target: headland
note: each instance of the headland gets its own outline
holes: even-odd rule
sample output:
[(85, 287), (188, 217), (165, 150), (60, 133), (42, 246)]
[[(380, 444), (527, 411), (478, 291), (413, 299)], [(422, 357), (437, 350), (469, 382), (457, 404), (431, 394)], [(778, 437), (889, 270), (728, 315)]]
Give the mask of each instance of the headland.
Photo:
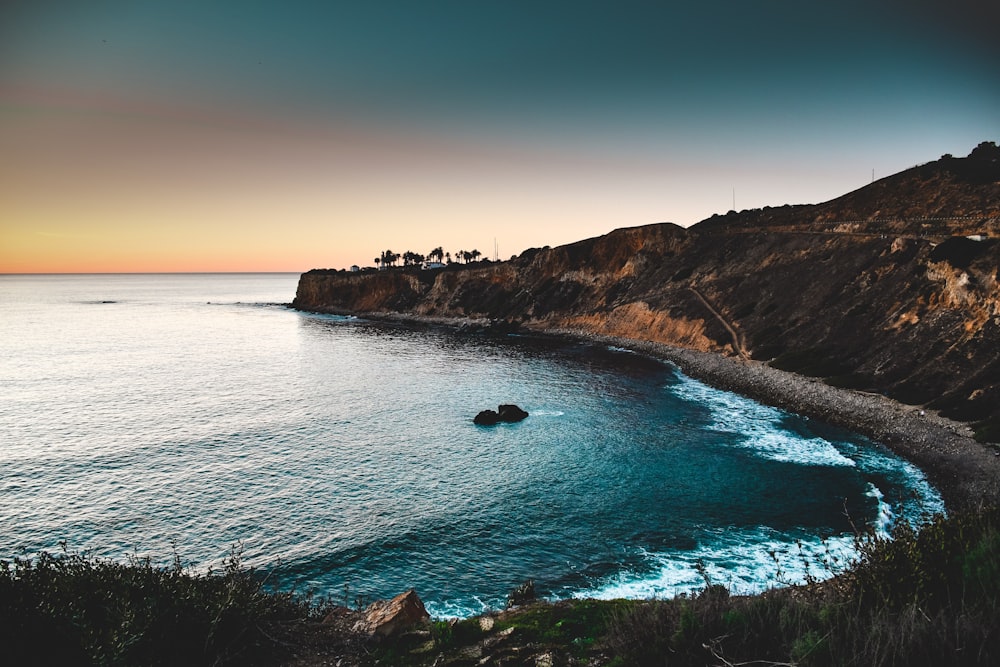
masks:
[(477, 333), (504, 333), (514, 330), (588, 338), (635, 349), (672, 362), (697, 379), (803, 415), (855, 430), (885, 445), (920, 466), (953, 509), (998, 501), (1000, 494), (1000, 298), (1000, 147), (984, 142), (963, 159), (948, 156), (888, 177), (826, 203), (728, 212), (685, 229), (667, 222), (624, 229), (563, 246), (529, 249), (508, 261), (456, 264), (427, 270), (415, 266), (354, 271), (312, 270), (301, 276), (293, 306), (301, 310), (455, 326)]

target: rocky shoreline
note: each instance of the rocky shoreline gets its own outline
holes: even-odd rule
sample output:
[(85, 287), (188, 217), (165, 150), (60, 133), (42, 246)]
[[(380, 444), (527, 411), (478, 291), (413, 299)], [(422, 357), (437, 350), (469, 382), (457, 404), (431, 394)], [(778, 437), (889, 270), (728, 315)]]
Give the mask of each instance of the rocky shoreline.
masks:
[[(968, 425), (941, 417), (936, 411), (900, 403), (882, 395), (830, 386), (819, 379), (786, 372), (759, 362), (636, 339), (593, 334), (582, 330), (527, 327), (527, 332), (610, 345), (630, 349), (674, 364), (687, 375), (717, 388), (734, 392), (772, 406), (860, 433), (918, 466), (941, 494), (949, 511), (1000, 503), (1000, 448), (976, 442)], [(487, 320), (433, 317), (401, 313), (351, 313), (372, 320), (448, 327), (471, 332), (489, 332), (492, 324)]]
[(717, 388), (735, 392), (766, 404), (857, 432), (883, 445), (919, 467), (932, 485), (940, 491), (949, 511), (1000, 503), (1000, 449), (976, 441), (968, 425), (941, 417), (937, 412), (899, 403), (883, 395), (833, 387), (816, 378), (801, 376), (774, 368), (763, 363), (632, 339), (588, 335), (570, 331), (550, 332), (628, 348), (675, 364), (686, 374)]
[[(977, 509), (1000, 502), (1000, 449), (976, 441), (969, 426), (943, 418), (934, 411), (902, 404), (882, 395), (832, 387), (821, 380), (778, 370), (760, 362), (629, 338), (599, 335), (576, 329), (524, 327), (524, 333), (629, 349), (675, 365), (685, 374), (714, 387), (738, 393), (761, 402), (863, 434), (917, 465), (942, 496), (949, 512)], [(540, 641), (527, 629), (541, 617), (559, 618), (587, 611), (589, 605), (606, 615), (615, 603), (567, 601), (552, 603), (535, 603), (501, 612), (448, 623), (437, 639), (417, 598), (414, 626), (407, 625), (399, 636), (390, 637), (388, 654), (407, 653), (414, 664), (585, 664), (572, 658), (569, 639), (561, 645)], [(365, 610), (337, 609), (311, 631), (310, 637), (290, 664), (300, 667), (339, 664), (362, 664), (379, 645), (364, 638), (379, 636), (377, 622), (400, 599), (417, 597), (412, 590), (389, 602), (380, 602)], [(430, 317), (405, 313), (358, 313), (353, 314), (368, 320), (423, 327), (445, 327), (472, 335), (503, 335), (509, 332), (486, 319)], [(836, 594), (847, 589), (832, 580), (804, 589), (791, 589), (779, 599), (802, 602), (810, 595)], [(603, 643), (596, 645), (586, 664), (603, 664), (611, 659)], [(461, 635), (465, 640), (437, 644), (441, 636), (449, 638)], [(395, 617), (388, 617), (387, 624), (395, 623)]]

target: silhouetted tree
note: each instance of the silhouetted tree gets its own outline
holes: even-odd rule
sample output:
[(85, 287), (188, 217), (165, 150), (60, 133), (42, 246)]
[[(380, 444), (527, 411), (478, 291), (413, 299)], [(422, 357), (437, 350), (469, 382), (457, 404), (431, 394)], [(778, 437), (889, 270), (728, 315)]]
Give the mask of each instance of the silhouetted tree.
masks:
[(381, 262), (383, 267), (390, 266), (394, 266), (400, 257), (399, 255), (390, 250), (387, 250), (382, 253), (381, 258)]
[(975, 147), (968, 157), (976, 160), (995, 161), (1000, 160), (1000, 148), (992, 141), (984, 141)]
[(439, 246), (428, 253), (428, 259), (433, 260), (436, 258), (439, 262), (443, 261), (445, 253), (444, 254), (443, 247)]
[(409, 251), (405, 251), (403, 255), (404, 266), (416, 265), (420, 265), (424, 260), (424, 256), (420, 254)]

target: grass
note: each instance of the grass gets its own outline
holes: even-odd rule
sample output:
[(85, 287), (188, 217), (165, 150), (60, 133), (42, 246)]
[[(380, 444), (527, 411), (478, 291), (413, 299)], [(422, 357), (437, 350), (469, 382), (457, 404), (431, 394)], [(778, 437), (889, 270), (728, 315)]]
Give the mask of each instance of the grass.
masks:
[(994, 508), (947, 519), (939, 517), (918, 532), (902, 525), (890, 539), (867, 539), (860, 542), (861, 560), (850, 573), (825, 584), (804, 589), (775, 590), (759, 596), (730, 597), (723, 587), (712, 586), (693, 598), (644, 602), (615, 620), (608, 631), (607, 646), (627, 664), (707, 665), (716, 664), (875, 665), (985, 665), (1000, 664), (1000, 514)]
[[(326, 641), (321, 647), (329, 663), (401, 665), (555, 664), (560, 665), (802, 665), (1000, 665), (1000, 509), (986, 508), (945, 518), (937, 517), (918, 531), (901, 524), (890, 538), (858, 537), (859, 561), (845, 574), (818, 584), (772, 590), (757, 596), (736, 596), (710, 580), (699, 594), (667, 600), (633, 601), (570, 600), (554, 603), (532, 601), (526, 586), (514, 592), (512, 609), (460, 621), (435, 621), (419, 632), (377, 644)], [(235, 550), (222, 572), (195, 575), (180, 567), (154, 568), (143, 558), (121, 564), (69, 554), (0, 562), (0, 641), (7, 664), (167, 665), (282, 664), (290, 658), (290, 649), (309, 642), (296, 632), (315, 632), (325, 605), (306, 596), (265, 591), (259, 576), (241, 566)]]
[(285, 623), (317, 616), (323, 607), (306, 596), (265, 591), (261, 579), (241, 565), (239, 552), (235, 548), (222, 571), (198, 575), (187, 572), (176, 558), (173, 567), (155, 568), (147, 558), (132, 557), (127, 563), (87, 558), (79, 554), (41, 555), (36, 559), (0, 560), (0, 640), (6, 664), (115, 665), (211, 665), (271, 663), (282, 654), (282, 645), (271, 637)]

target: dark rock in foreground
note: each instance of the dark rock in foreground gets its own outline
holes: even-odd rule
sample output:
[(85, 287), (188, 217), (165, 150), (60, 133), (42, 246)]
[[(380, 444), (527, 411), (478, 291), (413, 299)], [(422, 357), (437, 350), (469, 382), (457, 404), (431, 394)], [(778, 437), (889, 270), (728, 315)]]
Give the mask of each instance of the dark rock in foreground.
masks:
[(372, 603), (365, 610), (355, 611), (340, 607), (333, 609), (323, 621), (324, 625), (336, 627), (356, 635), (372, 638), (383, 638), (396, 635), (408, 629), (427, 623), (430, 618), (421, 600), (414, 590), (411, 589), (389, 600), (379, 600)]
[(498, 411), (488, 410), (484, 410), (477, 414), (473, 421), (477, 425), (491, 426), (501, 422), (512, 423), (519, 422), (527, 417), (528, 413), (517, 406), (512, 404), (503, 404), (498, 406)]

